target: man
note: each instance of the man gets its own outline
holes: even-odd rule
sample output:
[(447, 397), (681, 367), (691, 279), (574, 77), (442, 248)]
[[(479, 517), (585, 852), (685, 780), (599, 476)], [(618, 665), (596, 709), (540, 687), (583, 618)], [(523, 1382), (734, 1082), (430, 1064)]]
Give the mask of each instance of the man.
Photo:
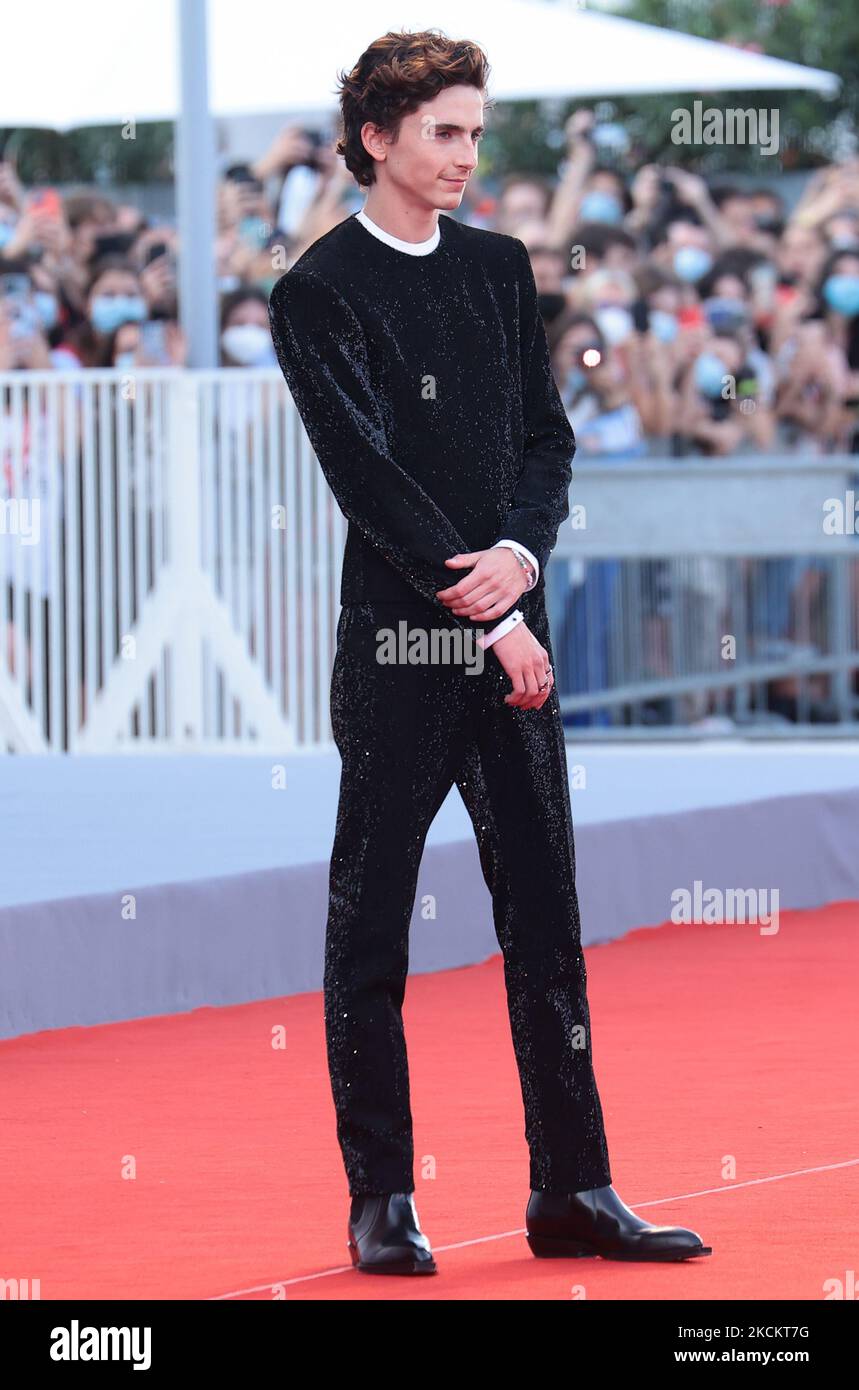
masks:
[[(425, 833), (455, 780), (472, 819), (502, 952), (514, 1049), (521, 1081), (530, 1158), (529, 1244), (536, 1255), (593, 1253), (619, 1258), (667, 1259), (709, 1253), (693, 1231), (648, 1226), (614, 1194), (592, 1061), (564, 742), (544, 599), (544, 569), (567, 509), (575, 441), (554, 383), (530, 263), (520, 240), (437, 216), (457, 207), (476, 163), (488, 67), (479, 48), (430, 33), (387, 35), (373, 43), (342, 82), (340, 154), (368, 195), (363, 212), (348, 217), (311, 246), (273, 288), (269, 311), (277, 356), (325, 476), (349, 523), (331, 698), (332, 727), (343, 764), (332, 860), (324, 985), (327, 1048), (338, 1133), (352, 1199), (348, 1226), (351, 1257), (360, 1271), (429, 1274), (437, 1268), (415, 1211), (408, 1073), (401, 1015), (408, 965), (408, 933)], [(386, 664), (377, 660), (378, 635), (403, 621), (487, 653), (485, 668), (475, 675), (466, 662)]]

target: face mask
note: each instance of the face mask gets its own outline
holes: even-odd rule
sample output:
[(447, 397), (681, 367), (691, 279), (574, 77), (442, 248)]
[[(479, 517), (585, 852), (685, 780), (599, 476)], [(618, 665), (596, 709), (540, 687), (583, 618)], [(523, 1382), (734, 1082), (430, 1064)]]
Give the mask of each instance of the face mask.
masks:
[(615, 196), (600, 190), (593, 190), (585, 195), (580, 205), (579, 214), (580, 221), (587, 222), (591, 221), (615, 224), (621, 223), (623, 216), (623, 209), (621, 203)]
[(231, 358), (244, 366), (273, 364), (276, 360), (270, 334), (262, 326), (251, 324), (229, 326), (221, 335), (221, 345)]
[(673, 266), (676, 274), (682, 279), (688, 282), (697, 281), (711, 269), (713, 264), (713, 259), (709, 252), (701, 248), (693, 246), (687, 246), (676, 249), (673, 260)]
[(711, 328), (718, 334), (731, 334), (746, 324), (748, 316), (746, 305), (742, 300), (728, 297), (713, 297), (704, 301), (702, 306), (704, 313)]
[(721, 399), (725, 383), (723, 378), (729, 375), (724, 363), (714, 352), (704, 352), (697, 358), (694, 368), (694, 379), (697, 389), (704, 395), (712, 399)]
[(624, 307), (612, 305), (598, 308), (594, 314), (594, 319), (601, 332), (609, 344), (615, 346), (627, 340), (633, 331), (634, 324), (631, 312)]
[(34, 294), (34, 300), (41, 323), (44, 329), (49, 330), (55, 326), (58, 320), (59, 308), (56, 296), (49, 292), (36, 290)]
[(238, 288), (241, 283), (240, 277), (234, 274), (219, 277), (217, 281), (217, 288), (219, 293), (228, 293)]
[(649, 328), (659, 342), (670, 343), (676, 340), (679, 330), (679, 326), (676, 316), (666, 311), (655, 309), (651, 309), (649, 315)]
[(134, 367), (136, 353), (134, 349), (121, 352), (117, 354), (114, 359), (114, 367), (121, 370), (126, 371), (130, 370)]
[(102, 295), (93, 299), (90, 317), (93, 326), (99, 333), (108, 334), (125, 322), (142, 322), (146, 316), (146, 305), (142, 297), (135, 295)]
[(836, 312), (847, 317), (852, 317), (859, 313), (859, 275), (849, 274), (836, 274), (828, 277), (823, 286), (823, 296), (828, 306)]
[(11, 222), (0, 222), (0, 248), (5, 247), (12, 239), (15, 233), (15, 224)]

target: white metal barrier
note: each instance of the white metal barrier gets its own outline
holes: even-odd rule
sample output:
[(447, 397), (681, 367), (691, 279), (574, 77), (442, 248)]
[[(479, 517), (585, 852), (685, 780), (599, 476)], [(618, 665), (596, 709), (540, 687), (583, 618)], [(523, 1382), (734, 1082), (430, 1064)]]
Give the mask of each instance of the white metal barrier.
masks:
[[(315, 458), (279, 369), (202, 371), (164, 370), (0, 373), (0, 752), (230, 749), (280, 752), (331, 745), (328, 698), (339, 607), (339, 576), (347, 526)], [(563, 563), (667, 556), (693, 567), (739, 557), (818, 556), (834, 563), (827, 597), (825, 650), (815, 651), (808, 670), (828, 675), (843, 723), (851, 724), (859, 637), (858, 461), (853, 457), (812, 460), (746, 458), (575, 463), (570, 520), (561, 530), (547, 580), (552, 610), (563, 608), (572, 582)], [(615, 705), (713, 684), (711, 670), (637, 671), (635, 632), (625, 642), (624, 670), (597, 687), (572, 694), (558, 685), (565, 709)], [(719, 680), (734, 686), (804, 671), (795, 654), (778, 661), (740, 660)], [(841, 529), (823, 524), (832, 502), (844, 511)], [(622, 621), (639, 610), (627, 603)]]
[(0, 374), (0, 577), (0, 748), (16, 752), (232, 748), (286, 751), (329, 743), (328, 686), (336, 630), (339, 574), (346, 524), (318, 466), (279, 369), (199, 371), (144, 369)]
[(743, 735), (855, 734), (859, 717), (859, 456), (830, 455), (576, 461), (569, 519), (560, 532), (546, 578), (562, 714), (589, 726), (595, 737), (682, 734), (710, 707)]

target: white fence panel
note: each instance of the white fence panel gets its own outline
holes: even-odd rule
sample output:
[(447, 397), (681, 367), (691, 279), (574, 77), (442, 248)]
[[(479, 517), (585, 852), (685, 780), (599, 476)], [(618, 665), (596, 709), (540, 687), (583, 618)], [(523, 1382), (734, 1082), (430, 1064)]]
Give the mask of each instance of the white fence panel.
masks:
[(0, 450), (3, 512), (0, 533), (0, 750), (14, 752), (217, 748), (282, 750), (331, 744), (328, 697), (345, 523), (320, 473), (280, 371), (142, 369), (138, 371), (0, 373)]

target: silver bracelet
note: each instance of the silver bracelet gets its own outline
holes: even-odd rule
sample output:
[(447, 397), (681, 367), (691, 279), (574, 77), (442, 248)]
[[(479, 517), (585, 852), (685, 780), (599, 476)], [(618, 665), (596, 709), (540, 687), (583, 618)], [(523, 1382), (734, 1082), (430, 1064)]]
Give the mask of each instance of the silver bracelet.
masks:
[(520, 565), (526, 572), (528, 583), (526, 591), (529, 591), (535, 584), (535, 579), (534, 572), (530, 564), (518, 550), (513, 550), (513, 553)]

